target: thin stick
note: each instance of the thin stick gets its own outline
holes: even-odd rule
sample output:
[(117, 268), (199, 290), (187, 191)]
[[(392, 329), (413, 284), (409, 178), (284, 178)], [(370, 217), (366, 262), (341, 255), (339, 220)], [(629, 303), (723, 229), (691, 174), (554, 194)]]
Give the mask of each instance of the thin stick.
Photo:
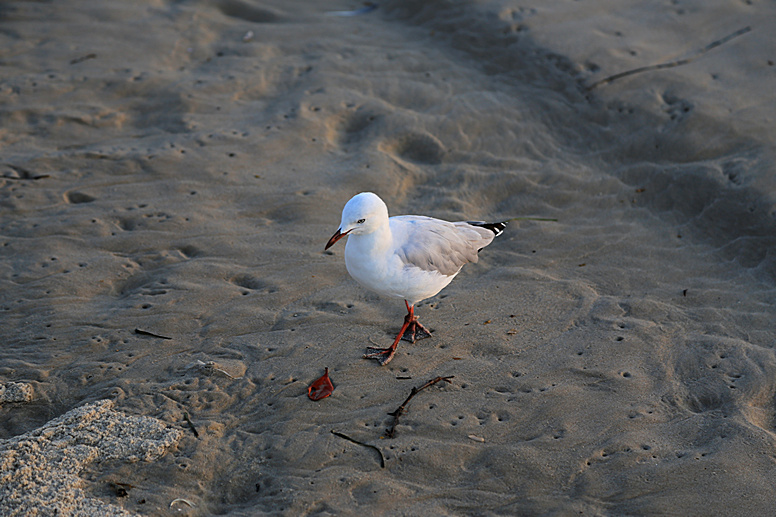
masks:
[(604, 79), (598, 81), (587, 87), (585, 91), (590, 91), (597, 87), (631, 75), (644, 72), (681, 66), (689, 63), (711, 50), (726, 43), (735, 38), (751, 31), (751, 26), (747, 26), (727, 36), (713, 42), (699, 50), (689, 57), (674, 61), (646, 66), (615, 74)]
[(387, 438), (393, 438), (395, 434), (395, 429), (398, 423), (400, 417), (406, 410), (406, 406), (415, 395), (421, 391), (437, 383), (442, 381), (450, 383), (450, 380), (455, 376), (442, 377), (440, 376), (427, 382), (419, 388), (413, 387), (409, 395), (401, 405), (393, 412), (388, 414), (394, 417), (393, 423), (387, 433)]
[(72, 65), (77, 64), (90, 59), (94, 59), (98, 57), (95, 53), (91, 53), (81, 57), (70, 60), (70, 65)]
[(197, 438), (199, 437), (199, 433), (196, 428), (192, 421), (191, 421), (188, 413), (184, 413), (183, 416), (184, 416), (184, 420), (189, 424), (190, 428), (194, 434)]
[(152, 337), (158, 338), (166, 340), (172, 340), (173, 338), (156, 334), (151, 332), (136, 328), (134, 332), (139, 335), (147, 336)]
[(378, 453), (380, 460), (380, 464), (381, 468), (385, 468), (385, 464), (384, 457), (380, 449), (376, 446), (361, 442), (350, 437), (342, 433), (332, 430), (331, 429), (331, 433), (337, 436), (347, 440), (355, 444), (365, 447), (373, 449)]
[(38, 175), (29, 177), (22, 177), (4, 176), (6, 175), (0, 176), (0, 179), (3, 179), (17, 181), (36, 180), (48, 178), (51, 176), (47, 174), (40, 174), (42, 175)]

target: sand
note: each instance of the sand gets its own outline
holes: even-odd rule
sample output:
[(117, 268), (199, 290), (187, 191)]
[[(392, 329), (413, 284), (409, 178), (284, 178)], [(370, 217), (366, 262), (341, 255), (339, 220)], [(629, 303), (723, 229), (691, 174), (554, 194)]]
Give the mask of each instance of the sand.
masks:
[[(168, 428), (161, 422), (151, 418), (122, 415), (112, 410), (113, 401), (103, 400), (76, 408), (48, 423), (40, 429), (4, 441), (0, 446), (0, 514), (8, 516), (59, 515), (133, 515), (121, 508), (88, 496), (81, 487), (87, 483), (79, 476), (93, 463), (150, 461), (163, 454), (181, 438), (182, 431)], [(118, 482), (113, 485), (118, 490), (124, 483)], [(127, 484), (125, 491), (131, 488)]]
[[(365, 15), (337, 16), (329, 12), (362, 8), (358, 1), (66, 1), (0, 4), (0, 321), (3, 331), (0, 353), (0, 448), (3, 460), (20, 457), (22, 445), (57, 428), (68, 437), (60, 449), (43, 443), (34, 461), (36, 490), (25, 490), (14, 468), (4, 468), (5, 490), (44, 515), (65, 474), (74, 490), (59, 494), (88, 514), (229, 515), (765, 515), (776, 505), (776, 330), (776, 202), (775, 151), (776, 9), (771, 3), (680, 0), (658, 4), (599, 0), (527, 2), (389, 0)], [(404, 304), (363, 291), (345, 272), (342, 244), (323, 252), (348, 198), (366, 189), (380, 194), (393, 214), (421, 214), (450, 219), (500, 220), (517, 216), (557, 218), (557, 222), (516, 221), (447, 287), (415, 310), (434, 338), (402, 345), (386, 368), (361, 358), (367, 345), (388, 345), (403, 320)], [(682, 59), (746, 26), (751, 30), (677, 67), (637, 74), (588, 90), (589, 85), (625, 70)], [(413, 389), (438, 376), (454, 376), (417, 394), (389, 439), (385, 435), (394, 411)], [(327, 368), (335, 385), (332, 397), (309, 401), (306, 387)], [(121, 424), (91, 441), (81, 419), (98, 413)], [(343, 438), (332, 431), (378, 448), (381, 453)]]

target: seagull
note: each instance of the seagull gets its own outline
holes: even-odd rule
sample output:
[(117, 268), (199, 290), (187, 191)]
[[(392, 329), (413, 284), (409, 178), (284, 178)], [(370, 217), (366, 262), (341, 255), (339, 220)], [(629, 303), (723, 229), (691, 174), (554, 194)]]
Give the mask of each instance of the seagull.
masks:
[(344, 236), (349, 236), (345, 250), (346, 267), (350, 275), (365, 288), (381, 295), (403, 299), (408, 312), (399, 333), (389, 348), (367, 347), (374, 352), (365, 354), (363, 358), (376, 359), (382, 366), (392, 361), (400, 339), (414, 343), (416, 339), (429, 338), (431, 334), (418, 320), (414, 313), (414, 306), (419, 302), (435, 295), (448, 285), (466, 264), (478, 262), (478, 252), (502, 233), (508, 221), (495, 223), (475, 222), (450, 222), (429, 217), (410, 215), (389, 217), (387, 206), (379, 196), (368, 191), (353, 196), (344, 206), (340, 226), (325, 246), (326, 251)]

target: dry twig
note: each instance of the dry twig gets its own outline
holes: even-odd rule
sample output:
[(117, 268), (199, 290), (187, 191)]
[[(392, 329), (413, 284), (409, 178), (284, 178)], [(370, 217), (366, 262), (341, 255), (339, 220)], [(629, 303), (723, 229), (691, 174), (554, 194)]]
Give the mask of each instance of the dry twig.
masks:
[(184, 413), (183, 415), (184, 419), (188, 424), (193, 433), (197, 438), (199, 437), (199, 433), (194, 424), (191, 420), (188, 413)]
[(387, 438), (393, 438), (395, 434), (395, 429), (398, 424), (399, 418), (406, 410), (406, 406), (415, 395), (421, 391), (437, 383), (442, 381), (450, 383), (450, 380), (455, 376), (442, 377), (440, 376), (427, 382), (419, 388), (413, 387), (409, 395), (401, 405), (393, 412), (388, 414), (394, 417), (394, 419), (390, 428), (387, 433)]
[(641, 67), (612, 75), (596, 82), (587, 87), (585, 91), (591, 91), (597, 87), (634, 74), (650, 71), (664, 69), (684, 65), (689, 63), (711, 50), (735, 38), (751, 31), (751, 26), (747, 26), (732, 33), (727, 36), (713, 42), (686, 58), (674, 61)]

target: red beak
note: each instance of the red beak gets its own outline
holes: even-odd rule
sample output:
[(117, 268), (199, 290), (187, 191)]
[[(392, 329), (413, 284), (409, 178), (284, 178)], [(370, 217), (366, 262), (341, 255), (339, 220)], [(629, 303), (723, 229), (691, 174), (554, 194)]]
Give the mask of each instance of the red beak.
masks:
[(327, 250), (332, 246), (339, 240), (347, 235), (351, 230), (349, 230), (345, 233), (341, 233), (339, 229), (338, 229), (336, 233), (331, 237), (325, 247), (325, 250)]

